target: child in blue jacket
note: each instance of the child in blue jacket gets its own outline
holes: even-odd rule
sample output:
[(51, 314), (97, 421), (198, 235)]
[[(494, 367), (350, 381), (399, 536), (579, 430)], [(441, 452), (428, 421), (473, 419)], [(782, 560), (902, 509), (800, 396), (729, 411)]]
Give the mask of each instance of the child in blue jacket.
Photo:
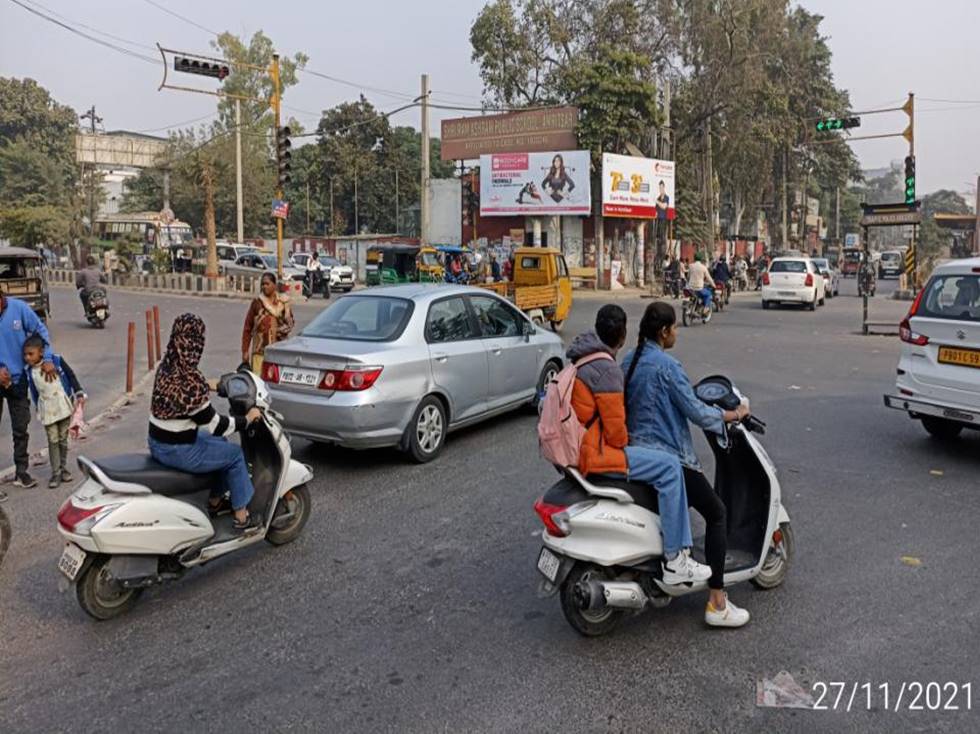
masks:
[(45, 341), (38, 335), (33, 335), (24, 342), (24, 358), (29, 390), (39, 418), (45, 427), (48, 441), (49, 455), (52, 472), (48, 487), (52, 489), (58, 488), (62, 482), (72, 482), (72, 474), (66, 469), (69, 431), (72, 415), (77, 401), (84, 400), (85, 395), (74, 373), (68, 364), (60, 355), (52, 354), (52, 359), (60, 379), (50, 382), (44, 380), (41, 370), (45, 347)]

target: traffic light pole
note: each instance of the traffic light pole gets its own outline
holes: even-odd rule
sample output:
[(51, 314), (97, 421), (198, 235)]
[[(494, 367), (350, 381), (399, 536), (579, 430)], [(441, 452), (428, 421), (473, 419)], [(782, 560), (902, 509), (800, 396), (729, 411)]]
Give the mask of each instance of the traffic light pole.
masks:
[[(274, 113), (274, 140), (280, 128), (281, 116), (279, 54), (274, 54), (269, 71), (273, 84), (273, 95), (271, 101)], [(283, 220), (280, 216), (276, 219), (277, 237), (277, 279), (281, 288), (283, 277)], [(276, 198), (282, 201), (284, 194), (281, 183), (278, 183), (276, 191)]]

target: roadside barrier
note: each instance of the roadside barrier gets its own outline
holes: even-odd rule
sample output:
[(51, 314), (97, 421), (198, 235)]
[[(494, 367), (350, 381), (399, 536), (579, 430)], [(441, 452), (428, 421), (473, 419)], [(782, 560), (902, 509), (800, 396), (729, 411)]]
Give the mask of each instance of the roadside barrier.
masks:
[[(108, 274), (109, 285), (118, 288), (128, 288), (187, 294), (233, 297), (243, 297), (254, 296), (259, 293), (260, 276), (243, 276), (227, 275), (212, 279), (197, 274), (179, 273), (147, 274), (143, 273), (123, 273), (114, 271)], [(74, 286), (76, 271), (64, 269), (52, 269), (48, 271), (48, 280), (52, 283)], [(288, 293), (302, 293), (301, 283), (291, 281), (286, 284)]]

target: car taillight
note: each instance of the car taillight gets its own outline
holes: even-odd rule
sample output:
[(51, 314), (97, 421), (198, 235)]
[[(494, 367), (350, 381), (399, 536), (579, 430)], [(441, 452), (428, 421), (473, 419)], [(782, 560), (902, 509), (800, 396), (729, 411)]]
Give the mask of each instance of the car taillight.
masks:
[(764, 272), (762, 276), (762, 284), (767, 286), (770, 285), (770, 277), (768, 272)]
[(547, 531), (550, 535), (557, 537), (566, 537), (568, 533), (567, 516), (565, 513), (567, 506), (551, 504), (546, 502), (541, 497), (533, 505), (534, 510), (544, 524)]
[(808, 287), (812, 287), (814, 282), (812, 274), (808, 273), (805, 278), (804, 286)]
[(906, 317), (907, 319), (917, 314), (921, 301), (925, 292), (925, 287), (919, 291), (914, 300)]
[(382, 366), (362, 366), (350, 367), (340, 370), (325, 370), (318, 387), (325, 390), (346, 391), (360, 391), (368, 389), (373, 386), (383, 370)]
[(263, 363), (261, 376), (264, 381), (268, 383), (272, 383), (276, 384), (279, 383), (279, 364), (266, 361)]
[(80, 508), (74, 505), (70, 498), (64, 502), (57, 515), (59, 525), (69, 532), (75, 534), (88, 535), (95, 524), (122, 504), (113, 504), (95, 507), (90, 509)]
[(929, 340), (927, 336), (918, 333), (912, 330), (909, 318), (907, 317), (899, 324), (899, 334), (901, 341), (919, 346), (924, 346), (928, 344)]

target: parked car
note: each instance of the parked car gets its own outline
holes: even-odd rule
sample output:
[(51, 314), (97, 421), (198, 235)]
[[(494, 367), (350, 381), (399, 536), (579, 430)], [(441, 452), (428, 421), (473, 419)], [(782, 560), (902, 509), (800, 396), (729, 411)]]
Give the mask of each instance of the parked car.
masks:
[(902, 252), (898, 250), (889, 250), (881, 253), (878, 262), (878, 275), (879, 279), (883, 279), (887, 277), (893, 277), (898, 278), (904, 271), (904, 257)]
[(340, 263), (340, 261), (333, 257), (321, 255), (319, 259), (324, 270), (329, 272), (329, 279), (331, 290), (339, 290), (344, 292), (348, 292), (352, 290), (356, 283), (354, 271), (351, 266)]
[(799, 303), (805, 305), (812, 311), (819, 305), (823, 305), (826, 295), (824, 280), (813, 261), (808, 257), (779, 257), (771, 262), (768, 271), (762, 275), (762, 308), (767, 309), (774, 303)]
[(226, 266), (234, 264), (241, 255), (260, 252), (258, 248), (250, 245), (236, 243), (218, 242), (216, 246), (218, 261), (219, 273), (225, 272)]
[(839, 295), (840, 273), (828, 258), (811, 258), (824, 280), (825, 290), (826, 297), (830, 298)]
[[(277, 273), (277, 256), (257, 251), (240, 255), (233, 263), (226, 265), (224, 271), (226, 275), (243, 276), (256, 276), (268, 271)], [(301, 270), (291, 265), (286, 264), (283, 268), (283, 279), (301, 281), (305, 278), (305, 270)]]
[(980, 257), (951, 261), (936, 268), (914, 301), (907, 316), (900, 324), (901, 354), (898, 364), (896, 386), (898, 395), (884, 395), (886, 407), (905, 411), (911, 418), (920, 420), (925, 430), (938, 439), (951, 441), (965, 428), (980, 429)]
[(467, 286), (410, 284), (375, 288), (340, 297), (318, 315), (297, 336), (266, 348), (262, 376), (270, 388), (275, 409), (284, 415), (284, 425), (292, 435), (354, 448), (399, 446), (420, 464), (438, 456), (450, 431), (536, 402), (540, 391), (563, 366), (563, 349), (560, 337), (535, 325), (511, 303), (491, 292)]

